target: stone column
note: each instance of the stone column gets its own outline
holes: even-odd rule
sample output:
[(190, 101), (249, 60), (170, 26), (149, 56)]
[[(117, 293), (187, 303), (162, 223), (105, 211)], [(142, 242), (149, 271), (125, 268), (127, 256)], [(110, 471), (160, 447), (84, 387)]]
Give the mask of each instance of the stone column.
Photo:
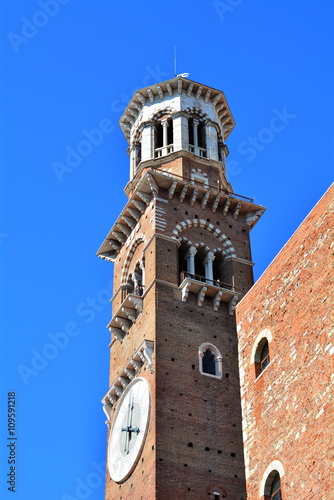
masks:
[(140, 263), (140, 267), (142, 272), (142, 285), (144, 288), (145, 284), (145, 263), (143, 259)]
[(142, 132), (142, 138), (141, 142), (142, 146), (142, 161), (145, 161), (153, 158), (154, 156), (154, 127), (153, 123), (149, 122), (150, 123), (146, 123), (144, 128)]
[(135, 155), (136, 153), (134, 145), (131, 145), (129, 149), (130, 157), (130, 180), (132, 180), (135, 174), (136, 162)]
[(213, 284), (210, 280), (213, 280), (213, 261), (215, 257), (214, 253), (210, 251), (210, 252), (207, 253), (206, 257), (203, 262), (203, 263), (205, 267), (205, 276), (207, 280), (207, 282)]
[(135, 170), (136, 170), (139, 163), (141, 161), (140, 154), (141, 145), (137, 143), (134, 147), (135, 149)]
[(173, 141), (174, 151), (186, 150), (187, 152), (189, 149), (188, 147), (189, 143), (188, 122), (188, 118), (179, 114), (173, 116)]
[(163, 156), (167, 154), (167, 149), (168, 137), (167, 132), (168, 134), (168, 123), (167, 119), (165, 119), (161, 121), (161, 124), (163, 128), (163, 147), (162, 154)]
[(193, 274), (195, 274), (195, 256), (197, 252), (197, 248), (195, 246), (191, 246), (185, 256), (185, 258), (187, 262), (187, 269), (188, 273)]
[(198, 129), (199, 121), (195, 119), (193, 119), (193, 138), (195, 153), (197, 155), (199, 154), (198, 145)]
[(212, 123), (208, 122), (206, 125), (206, 142), (207, 158), (210, 158), (214, 160), (218, 161), (218, 141), (216, 128), (214, 127)]

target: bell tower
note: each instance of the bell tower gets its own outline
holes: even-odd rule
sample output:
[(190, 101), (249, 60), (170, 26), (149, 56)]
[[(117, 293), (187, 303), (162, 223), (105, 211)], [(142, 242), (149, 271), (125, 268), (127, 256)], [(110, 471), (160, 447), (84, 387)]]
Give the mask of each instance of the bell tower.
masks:
[(107, 418), (108, 436), (106, 487), (106, 500), (129, 500), (228, 499), (246, 500), (236, 326), (234, 312), (237, 303), (253, 284), (253, 277), (249, 233), (265, 209), (248, 198), (235, 194), (227, 179), (225, 162), (229, 151), (225, 142), (235, 124), (223, 92), (182, 77), (176, 77), (167, 81), (137, 91), (120, 119), (120, 125), (129, 144), (130, 178), (125, 190), (128, 201), (96, 254), (101, 258), (114, 263), (114, 286), (112, 300), (112, 318), (108, 325), (111, 335), (109, 388), (102, 401)]

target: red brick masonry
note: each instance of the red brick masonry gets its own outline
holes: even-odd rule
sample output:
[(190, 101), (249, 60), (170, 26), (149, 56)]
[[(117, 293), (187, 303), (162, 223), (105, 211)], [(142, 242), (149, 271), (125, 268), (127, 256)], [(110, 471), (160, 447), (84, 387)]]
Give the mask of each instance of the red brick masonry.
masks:
[[(237, 315), (239, 346), (239, 358), (242, 398), (243, 424), (248, 500), (264, 498), (263, 493), (267, 467), (275, 460), (279, 461), (282, 472), (282, 499), (334, 500), (333, 461), (334, 457), (333, 424), (333, 360), (334, 350), (333, 327), (333, 208), (334, 186), (332, 185), (280, 252), (262, 276), (237, 306)], [(256, 379), (254, 357), (257, 345), (265, 335), (269, 340), (270, 363)]]

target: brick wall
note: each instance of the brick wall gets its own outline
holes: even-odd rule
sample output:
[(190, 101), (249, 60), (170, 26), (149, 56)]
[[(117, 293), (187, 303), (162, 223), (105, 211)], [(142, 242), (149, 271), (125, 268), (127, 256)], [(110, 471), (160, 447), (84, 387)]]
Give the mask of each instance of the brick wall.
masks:
[[(254, 286), (237, 306), (237, 313), (245, 456), (248, 500), (263, 498), (261, 489), (267, 468), (274, 460), (278, 460), (284, 473), (281, 478), (283, 499), (304, 498), (311, 500), (332, 500), (334, 496), (333, 458), (334, 454), (333, 430), (333, 360), (334, 350), (333, 327), (333, 203), (334, 187), (332, 186), (319, 202)], [(256, 379), (255, 373), (254, 355), (257, 344), (264, 335), (269, 339), (270, 363)]]

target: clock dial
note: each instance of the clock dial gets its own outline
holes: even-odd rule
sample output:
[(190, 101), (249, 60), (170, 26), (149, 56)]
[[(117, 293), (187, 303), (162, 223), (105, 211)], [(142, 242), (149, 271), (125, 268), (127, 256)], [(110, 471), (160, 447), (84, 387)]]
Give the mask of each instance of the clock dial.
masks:
[(146, 436), (149, 418), (150, 404), (150, 395), (148, 382), (142, 378), (138, 378), (131, 382), (124, 392), (118, 404), (110, 434), (108, 450), (108, 466), (110, 475), (113, 480), (117, 482), (124, 481), (132, 472), (139, 458), (144, 442)]

